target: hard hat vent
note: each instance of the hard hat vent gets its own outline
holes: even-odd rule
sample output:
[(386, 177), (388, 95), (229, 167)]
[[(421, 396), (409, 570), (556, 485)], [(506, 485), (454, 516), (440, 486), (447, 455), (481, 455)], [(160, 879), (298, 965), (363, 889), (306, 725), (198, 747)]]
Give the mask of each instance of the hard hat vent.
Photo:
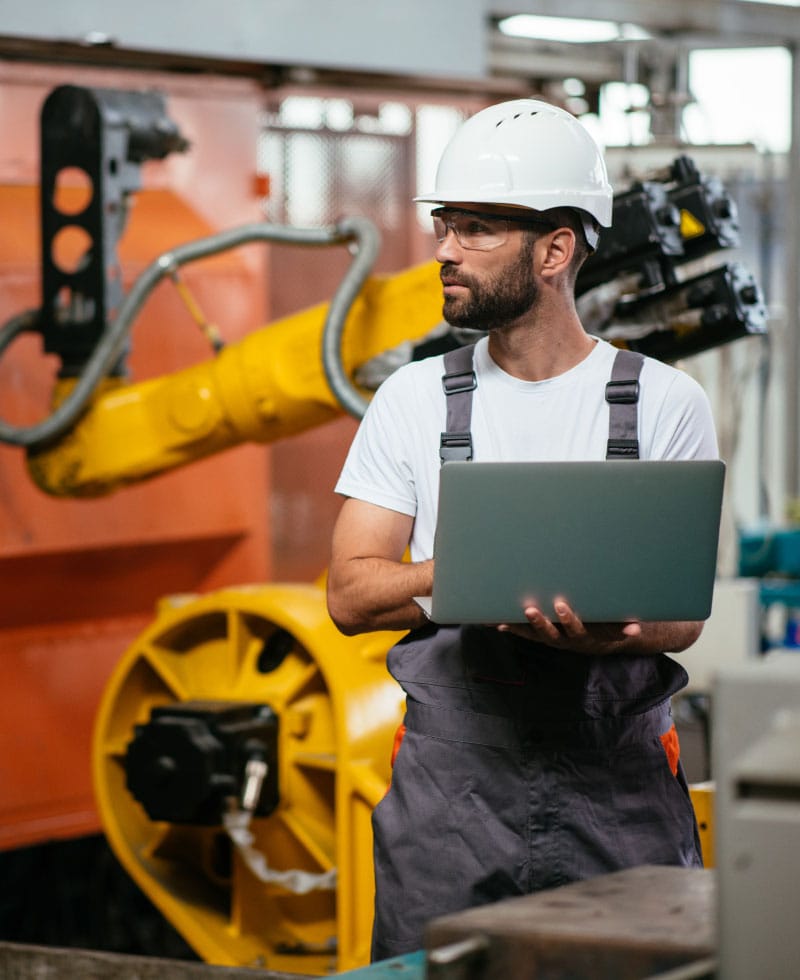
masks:
[[(495, 125), (495, 128), (498, 128), (506, 122), (509, 121), (507, 117), (505, 117), (498, 120)], [(510, 119), (515, 120), (522, 118), (526, 114), (519, 112), (514, 114)], [(527, 114), (531, 117), (537, 116), (538, 112), (536, 109)]]

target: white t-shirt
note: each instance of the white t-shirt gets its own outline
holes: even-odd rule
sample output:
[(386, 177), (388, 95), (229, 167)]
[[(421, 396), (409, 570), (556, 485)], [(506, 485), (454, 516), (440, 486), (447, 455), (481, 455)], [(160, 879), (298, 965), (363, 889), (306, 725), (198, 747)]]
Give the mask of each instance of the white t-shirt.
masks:
[[(436, 356), (405, 365), (385, 380), (376, 393), (357, 432), (336, 487), (336, 492), (415, 517), (410, 545), (411, 560), (418, 561), (432, 557), (440, 470), (440, 438), (446, 423), (446, 397), (442, 389), (443, 356)], [(600, 338), (585, 360), (561, 375), (534, 383), (507, 375), (489, 356), (487, 337), (476, 344), (474, 363), (478, 387), (473, 391), (472, 430), (473, 460), (588, 460), (605, 458), (609, 424), (609, 408), (605, 398), (605, 386), (610, 378), (616, 348)], [(639, 454), (641, 459), (690, 459), (717, 458), (718, 450), (710, 405), (702, 387), (687, 374), (654, 359), (646, 358), (641, 372), (638, 411)]]

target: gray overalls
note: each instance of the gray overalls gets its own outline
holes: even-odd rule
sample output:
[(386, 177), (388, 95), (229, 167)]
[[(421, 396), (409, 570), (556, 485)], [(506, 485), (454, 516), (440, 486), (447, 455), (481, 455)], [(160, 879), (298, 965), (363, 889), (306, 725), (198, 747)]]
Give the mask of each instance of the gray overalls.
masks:
[[(484, 627), (431, 625), (411, 632), (388, 652), (388, 669), (408, 694), (404, 738), (395, 759), (391, 788), (374, 812), (376, 902), (372, 959), (379, 960), (422, 948), (424, 926), (432, 917), (641, 864), (702, 866), (695, 816), (680, 763), (668, 699), (688, 682), (684, 668), (666, 655), (593, 657), (553, 649)], [(637, 457), (636, 418), (640, 356), (620, 351), (606, 393), (611, 409), (609, 456)], [(450, 408), (454, 391), (457, 403), (471, 399), (472, 349), (463, 348), (446, 354), (444, 386), (448, 396), (448, 426), (442, 437), (442, 458), (471, 458), (468, 406), (465, 426), (463, 404)]]

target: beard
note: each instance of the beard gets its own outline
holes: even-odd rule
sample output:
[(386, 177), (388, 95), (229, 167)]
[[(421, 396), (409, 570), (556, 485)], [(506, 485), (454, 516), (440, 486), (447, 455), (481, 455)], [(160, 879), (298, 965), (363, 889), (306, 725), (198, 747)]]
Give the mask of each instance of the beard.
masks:
[(441, 276), (455, 280), (470, 290), (467, 296), (445, 296), (443, 310), (444, 319), (452, 326), (486, 331), (507, 326), (517, 320), (535, 305), (539, 292), (533, 276), (532, 261), (533, 244), (525, 242), (517, 259), (502, 271), (483, 280), (460, 274), (456, 266), (446, 262), (441, 268)]

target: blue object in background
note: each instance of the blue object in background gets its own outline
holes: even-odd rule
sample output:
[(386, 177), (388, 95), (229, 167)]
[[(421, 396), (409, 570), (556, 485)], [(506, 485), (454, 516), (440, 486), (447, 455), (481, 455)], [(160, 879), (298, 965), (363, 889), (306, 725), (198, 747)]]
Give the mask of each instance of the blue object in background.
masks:
[(763, 577), (769, 575), (778, 575), (800, 579), (800, 528), (781, 528), (767, 526), (739, 532), (739, 574), (743, 577)]
[(425, 980), (426, 968), (426, 953), (422, 950), (402, 956), (380, 961), (365, 967), (337, 975), (348, 980)]
[(777, 604), (786, 607), (786, 620), (782, 638), (769, 637), (762, 631), (762, 649), (765, 651), (774, 646), (800, 650), (800, 527), (781, 528), (768, 525), (739, 533), (739, 576), (758, 578), (760, 603), (764, 611)]

